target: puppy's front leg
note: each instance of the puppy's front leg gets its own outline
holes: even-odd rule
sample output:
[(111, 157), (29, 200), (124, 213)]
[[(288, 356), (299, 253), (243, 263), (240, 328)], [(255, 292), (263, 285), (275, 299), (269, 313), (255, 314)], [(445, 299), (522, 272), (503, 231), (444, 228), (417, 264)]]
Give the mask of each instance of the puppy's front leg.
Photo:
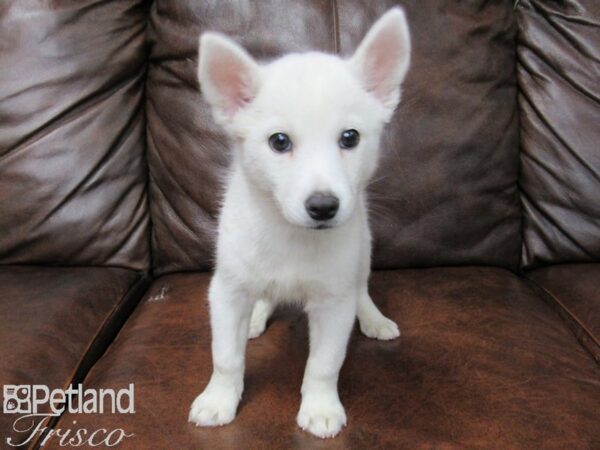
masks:
[(193, 402), (189, 415), (189, 421), (201, 426), (213, 426), (227, 424), (234, 419), (237, 407), (243, 391), (243, 386), (245, 351), (248, 335), (250, 314), (252, 310), (253, 302), (241, 291), (228, 287), (216, 273), (212, 280), (209, 292), (210, 314), (212, 334), (212, 347), (213, 371), (210, 381), (205, 389)]
[(356, 307), (356, 300), (347, 298), (342, 300), (333, 300), (318, 304), (309, 304), (307, 310), (309, 320), (310, 340), (310, 352), (302, 386), (302, 401), (297, 418), (297, 422), (300, 427), (321, 438), (334, 437), (346, 423), (346, 417), (344, 409), (339, 399), (337, 384), (339, 372), (345, 357), (348, 340), (355, 319)]

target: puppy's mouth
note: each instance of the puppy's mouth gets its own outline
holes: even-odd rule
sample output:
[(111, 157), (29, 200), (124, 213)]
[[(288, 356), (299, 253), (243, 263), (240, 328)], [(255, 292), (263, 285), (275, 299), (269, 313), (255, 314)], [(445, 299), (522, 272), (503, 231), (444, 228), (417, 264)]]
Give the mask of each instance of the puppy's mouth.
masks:
[(324, 230), (333, 228), (335, 225), (332, 223), (319, 223), (312, 225), (308, 228), (315, 230)]

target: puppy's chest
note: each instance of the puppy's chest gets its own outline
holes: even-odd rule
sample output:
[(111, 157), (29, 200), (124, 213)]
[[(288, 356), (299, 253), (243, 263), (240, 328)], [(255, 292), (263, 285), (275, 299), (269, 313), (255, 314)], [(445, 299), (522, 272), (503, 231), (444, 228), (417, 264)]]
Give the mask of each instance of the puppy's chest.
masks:
[(305, 302), (309, 299), (319, 297), (330, 296), (328, 285), (317, 279), (300, 278), (295, 274), (291, 274), (280, 271), (268, 274), (264, 272), (260, 273), (256, 273), (254, 278), (246, 280), (247, 285), (257, 298), (265, 298), (279, 302)]
[(254, 253), (244, 255), (248, 258), (243, 262), (245, 275), (245, 284), (258, 295), (279, 301), (303, 301), (310, 297), (331, 295), (331, 280), (336, 278), (336, 272), (340, 269), (339, 265), (317, 252), (311, 254), (304, 249), (300, 250), (292, 246), (286, 249), (256, 246)]
[(236, 277), (241, 285), (255, 297), (263, 297), (278, 301), (304, 301), (311, 298), (333, 296), (343, 287), (356, 271), (358, 255), (349, 250), (348, 246), (331, 246), (327, 243), (304, 241), (275, 234), (252, 236), (230, 235), (224, 237), (219, 253), (218, 265), (226, 269)]

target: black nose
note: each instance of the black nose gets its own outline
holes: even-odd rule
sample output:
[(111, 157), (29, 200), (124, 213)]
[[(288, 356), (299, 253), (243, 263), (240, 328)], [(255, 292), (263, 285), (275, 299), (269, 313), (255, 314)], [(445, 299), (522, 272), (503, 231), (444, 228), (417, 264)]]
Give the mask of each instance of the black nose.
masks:
[(322, 221), (332, 219), (337, 213), (339, 206), (339, 199), (330, 193), (324, 193), (318, 192), (311, 195), (305, 202), (305, 207), (310, 217), (315, 220)]

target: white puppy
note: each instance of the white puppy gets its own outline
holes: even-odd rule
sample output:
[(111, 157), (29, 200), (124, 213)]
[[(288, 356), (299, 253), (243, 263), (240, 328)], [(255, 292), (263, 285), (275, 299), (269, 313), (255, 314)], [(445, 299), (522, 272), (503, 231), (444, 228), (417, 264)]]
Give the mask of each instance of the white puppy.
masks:
[(347, 343), (356, 315), (363, 333), (376, 339), (393, 339), (400, 334), (396, 324), (382, 315), (369, 297), (367, 284), (370, 270), (371, 239), (368, 222), (366, 188), (377, 167), (380, 136), (384, 125), (391, 117), (400, 99), (400, 85), (407, 72), (410, 58), (410, 41), (408, 28), (403, 11), (395, 7), (375, 23), (350, 60), (317, 52), (287, 55), (269, 64), (259, 65), (246, 51), (222, 35), (207, 32), (200, 37), (199, 78), (203, 94), (211, 106), (216, 121), (227, 131), (235, 150), (219, 224), (216, 268), (209, 291), (212, 338), (213, 374), (205, 390), (193, 402), (188, 420), (202, 426), (222, 425), (233, 421), (243, 390), (245, 350), (247, 338), (261, 334), (275, 302), (300, 302), (309, 316), (310, 350), (301, 390), (302, 399), (296, 423), (318, 437), (334, 437), (346, 423), (346, 416), (337, 391), (338, 375), (344, 359)]

